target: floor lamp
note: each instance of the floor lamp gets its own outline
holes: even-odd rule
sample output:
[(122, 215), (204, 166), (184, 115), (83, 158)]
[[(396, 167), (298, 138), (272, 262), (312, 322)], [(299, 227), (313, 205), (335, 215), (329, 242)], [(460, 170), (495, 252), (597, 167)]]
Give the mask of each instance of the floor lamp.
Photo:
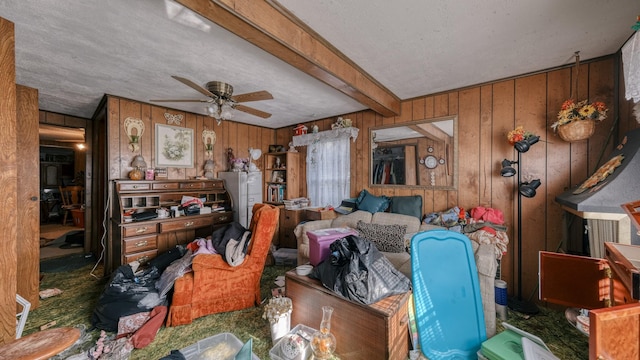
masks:
[(517, 161), (512, 161), (505, 159), (502, 162), (501, 176), (506, 177), (511, 177), (517, 174), (518, 193), (517, 202), (517, 248), (518, 272), (517, 297), (508, 299), (508, 307), (512, 310), (525, 314), (535, 314), (539, 311), (536, 304), (522, 298), (522, 213), (522, 197), (533, 198), (536, 194), (536, 189), (542, 184), (538, 178), (529, 182), (522, 182), (521, 177), (521, 172), (514, 169), (512, 165), (517, 164), (522, 168), (522, 158), (521, 154), (528, 151), (531, 146), (539, 141), (539, 136), (531, 136), (523, 140), (516, 142), (514, 146), (518, 153)]

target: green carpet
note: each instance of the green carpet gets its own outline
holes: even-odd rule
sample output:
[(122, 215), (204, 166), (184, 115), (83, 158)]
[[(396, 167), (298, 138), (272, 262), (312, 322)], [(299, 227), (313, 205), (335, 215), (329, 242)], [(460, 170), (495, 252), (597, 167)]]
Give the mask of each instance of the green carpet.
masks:
[[(154, 341), (145, 348), (132, 351), (130, 359), (158, 359), (168, 354), (171, 350), (184, 348), (202, 339), (221, 333), (230, 332), (243, 342), (252, 337), (254, 353), (262, 360), (269, 359), (268, 352), (272, 346), (269, 325), (262, 317), (262, 306), (244, 310), (207, 316), (197, 319), (189, 325), (160, 329)], [(89, 329), (91, 315), (97, 301), (107, 281), (102, 275), (101, 267), (97, 271), (95, 278), (90, 273), (93, 265), (86, 265), (78, 269), (63, 272), (47, 273), (42, 279), (40, 289), (58, 288), (64, 291), (61, 295), (42, 300), (39, 308), (29, 313), (23, 336), (38, 331), (40, 326), (56, 320), (56, 326), (76, 326), (82, 324)], [(539, 315), (524, 317), (509, 310), (507, 322), (519, 328), (542, 338), (556, 356), (563, 360), (588, 359), (588, 338), (570, 325), (564, 318), (564, 309), (558, 308), (554, 309), (541, 307)], [(270, 289), (274, 287), (273, 282), (278, 275), (283, 275), (291, 266), (266, 266), (261, 285), (263, 299), (270, 296)], [(78, 350), (88, 349), (94, 344), (99, 335), (99, 330), (91, 330), (87, 336), (88, 340)], [(503, 331), (502, 327), (498, 325), (498, 331)]]

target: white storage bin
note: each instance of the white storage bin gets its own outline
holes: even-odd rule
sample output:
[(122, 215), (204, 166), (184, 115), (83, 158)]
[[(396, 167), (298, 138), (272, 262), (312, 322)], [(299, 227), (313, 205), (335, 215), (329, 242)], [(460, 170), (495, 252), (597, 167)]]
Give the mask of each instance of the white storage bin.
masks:
[(288, 333), (279, 340), (272, 348), (269, 353), (271, 360), (290, 360), (282, 354), (281, 347), (282, 343), (287, 340), (290, 335), (297, 334), (301, 336), (304, 340), (304, 346), (302, 351), (300, 355), (291, 360), (306, 360), (312, 357), (312, 351), (308, 340), (317, 330), (309, 327), (302, 324), (298, 324)]
[[(233, 360), (238, 351), (242, 348), (243, 344), (237, 337), (230, 333), (221, 333), (201, 340), (194, 344), (186, 347), (180, 350), (187, 360), (213, 359), (220, 360)], [(260, 360), (256, 355), (252, 353), (252, 360)]]

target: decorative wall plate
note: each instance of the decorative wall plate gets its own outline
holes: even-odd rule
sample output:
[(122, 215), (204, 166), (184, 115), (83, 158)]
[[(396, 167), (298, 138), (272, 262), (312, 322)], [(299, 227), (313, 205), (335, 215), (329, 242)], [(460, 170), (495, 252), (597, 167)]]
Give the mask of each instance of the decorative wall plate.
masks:
[(139, 145), (139, 141), (142, 136), (144, 132), (145, 128), (144, 122), (140, 119), (131, 117), (127, 117), (124, 121), (124, 125), (125, 131), (129, 139), (129, 148), (131, 152), (136, 152), (140, 149)]

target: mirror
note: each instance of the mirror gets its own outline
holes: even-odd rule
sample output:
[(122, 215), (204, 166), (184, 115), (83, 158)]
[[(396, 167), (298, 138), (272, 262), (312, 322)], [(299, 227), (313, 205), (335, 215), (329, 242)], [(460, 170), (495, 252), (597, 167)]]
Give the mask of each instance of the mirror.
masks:
[(370, 186), (413, 186), (447, 190), (457, 190), (457, 117), (450, 116), (371, 128), (369, 136), (371, 148)]

